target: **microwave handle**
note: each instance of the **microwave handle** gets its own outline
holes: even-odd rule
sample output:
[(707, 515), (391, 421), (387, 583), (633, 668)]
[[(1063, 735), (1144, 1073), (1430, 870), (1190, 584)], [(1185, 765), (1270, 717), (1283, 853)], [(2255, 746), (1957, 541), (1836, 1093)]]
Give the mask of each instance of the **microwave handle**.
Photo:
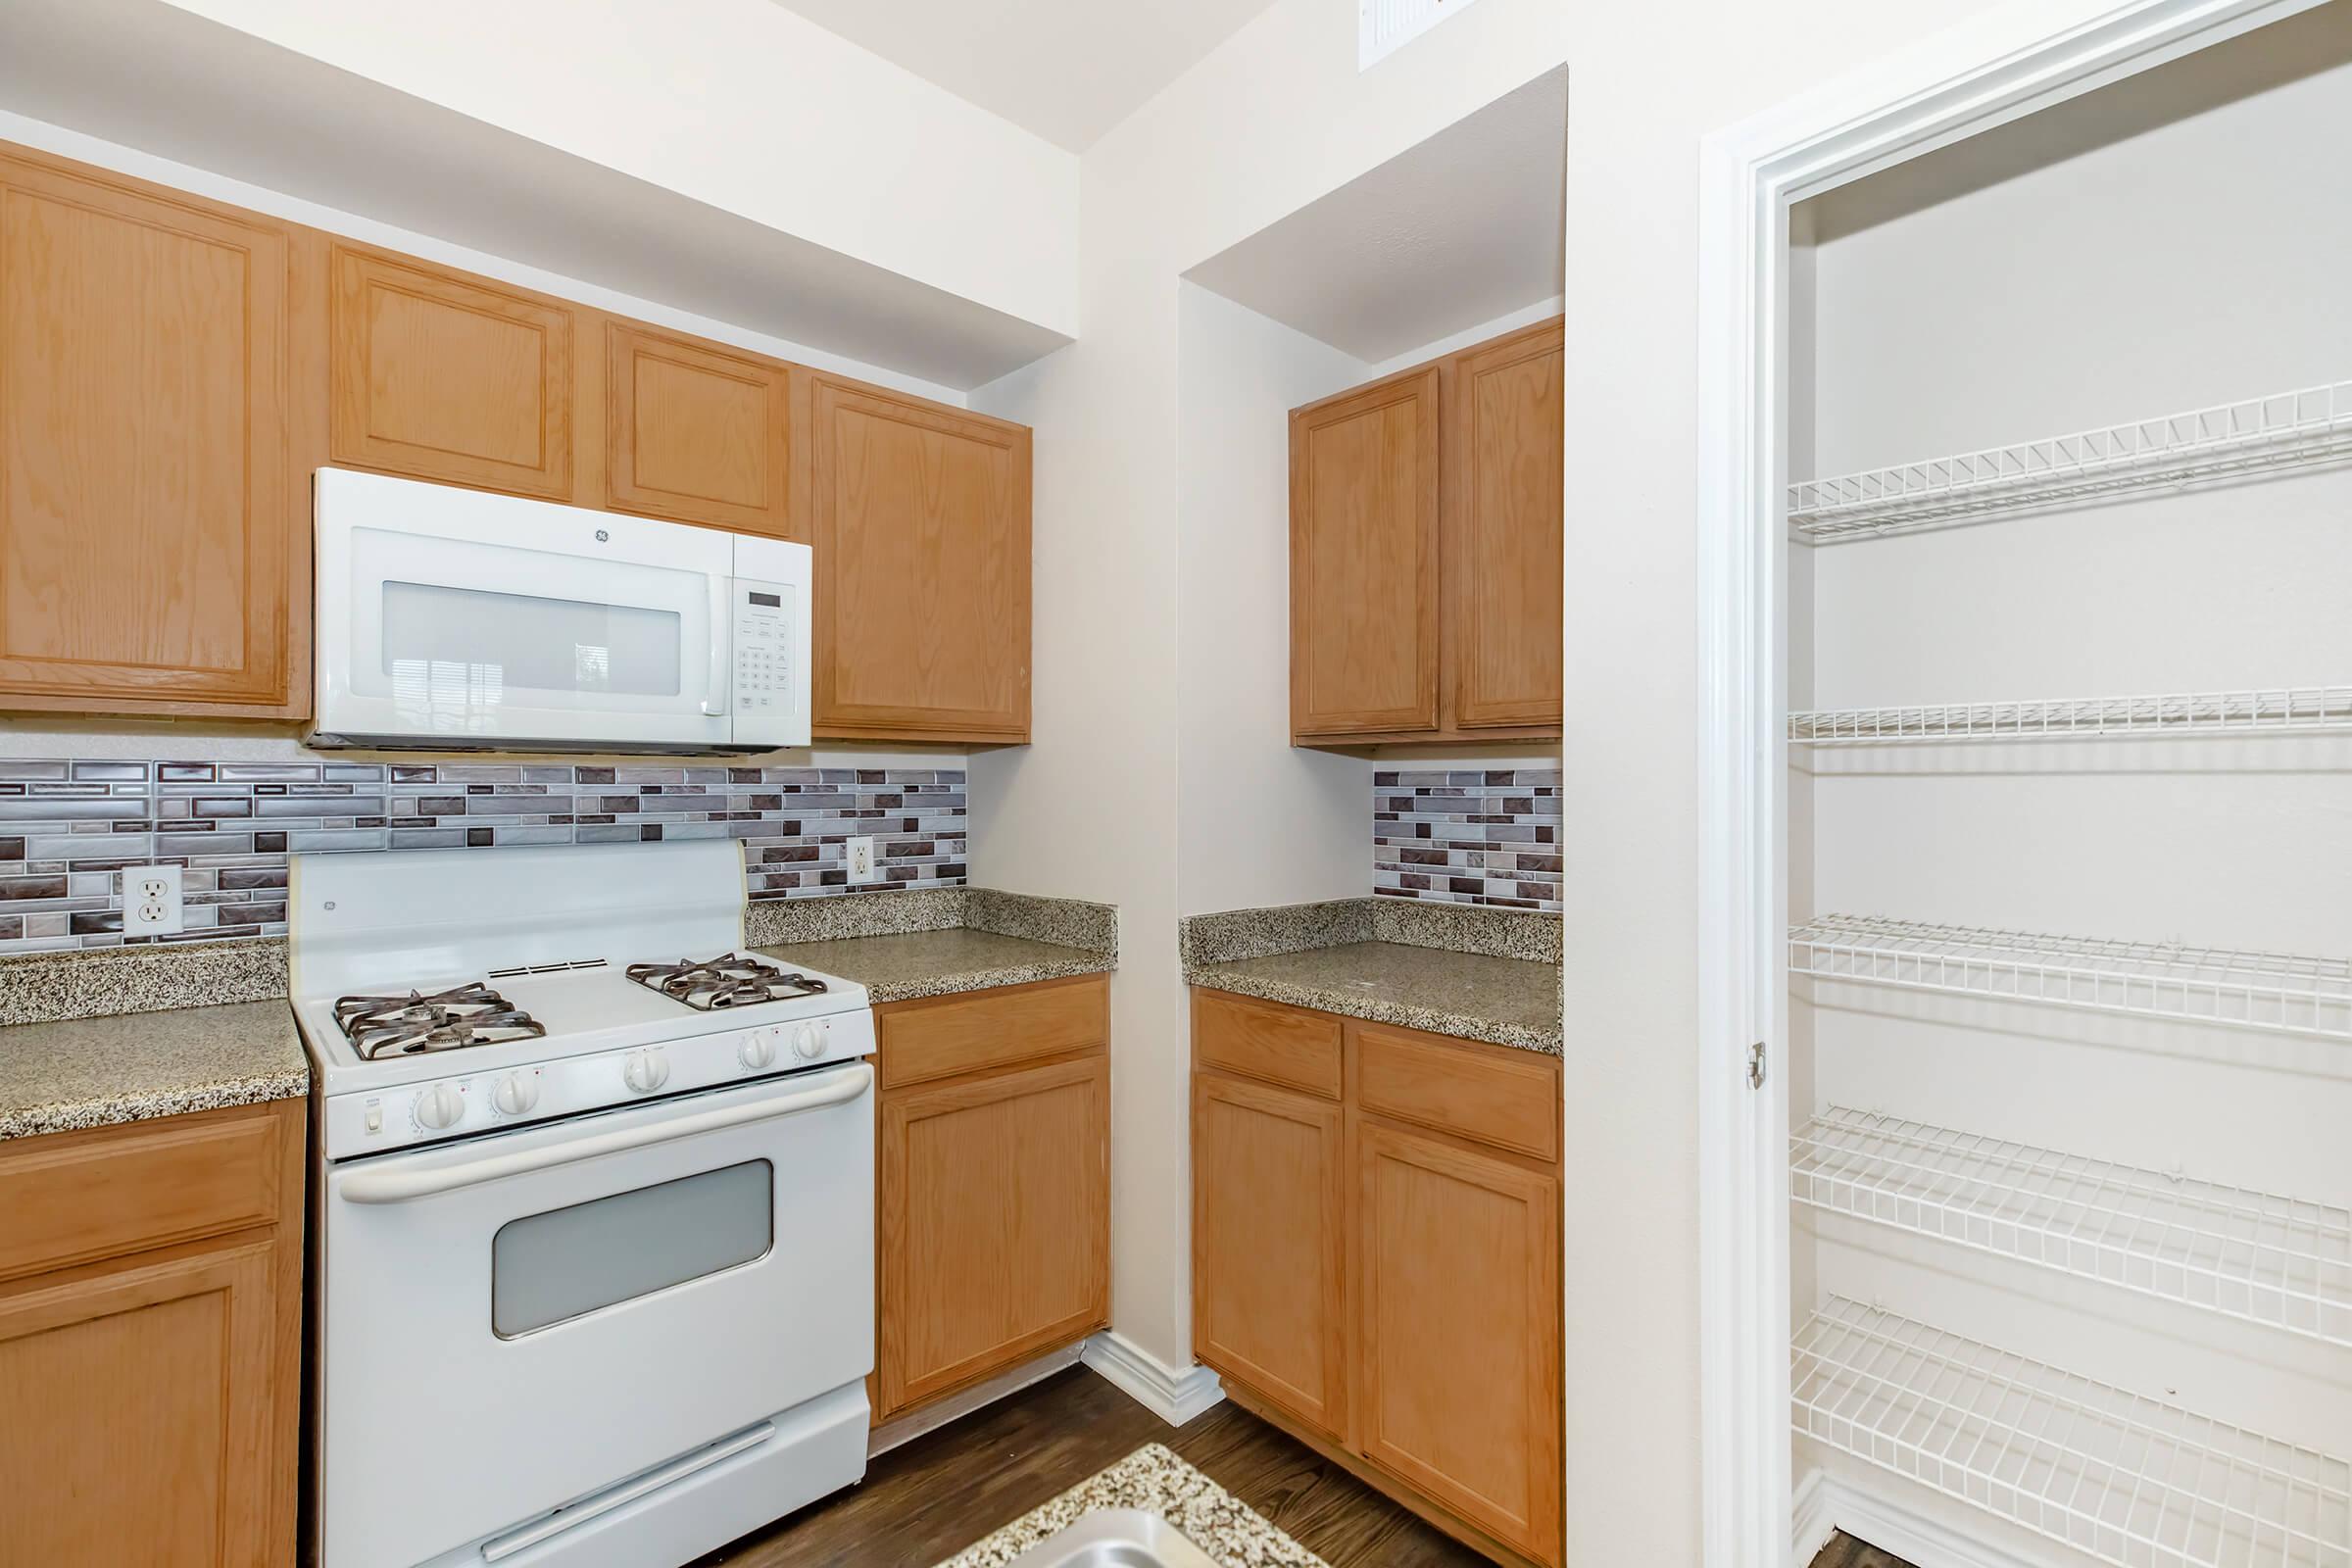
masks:
[(701, 702), (700, 710), (706, 716), (722, 717), (727, 715), (728, 673), (732, 648), (731, 598), (732, 578), (712, 573), (709, 579), (710, 612), (708, 696)]
[(863, 1095), (874, 1080), (873, 1068), (859, 1061), (842, 1073), (795, 1095), (705, 1110), (638, 1126), (580, 1137), (528, 1150), (488, 1154), (470, 1161), (413, 1171), (381, 1167), (354, 1173), (343, 1182), (339, 1196), (346, 1201), (372, 1204), (391, 1203), (440, 1195), (475, 1185), (749, 1123), (845, 1103)]

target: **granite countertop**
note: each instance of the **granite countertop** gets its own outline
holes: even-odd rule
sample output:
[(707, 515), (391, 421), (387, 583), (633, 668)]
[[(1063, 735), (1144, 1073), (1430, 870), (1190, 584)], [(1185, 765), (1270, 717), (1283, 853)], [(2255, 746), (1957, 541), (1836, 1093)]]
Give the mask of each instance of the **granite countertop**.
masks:
[(1161, 1445), (1153, 1443), (962, 1551), (938, 1568), (1006, 1568), (1033, 1547), (1089, 1515), (1105, 1510), (1130, 1509), (1157, 1515), (1200, 1548), (1221, 1568), (1329, 1568), (1321, 1559)]
[(290, 1008), (284, 1001), (263, 1001), (0, 1027), (0, 1140), (302, 1097), (310, 1085), (307, 1059)]
[(1549, 963), (1373, 940), (1213, 963), (1188, 964), (1185, 977), (1191, 984), (1368, 1020), (1554, 1054), (1563, 1053), (1559, 968)]
[(1078, 975), (1107, 973), (1115, 967), (1115, 958), (1105, 953), (966, 927), (767, 946), (755, 951), (782, 963), (813, 969), (861, 983), (876, 1004)]

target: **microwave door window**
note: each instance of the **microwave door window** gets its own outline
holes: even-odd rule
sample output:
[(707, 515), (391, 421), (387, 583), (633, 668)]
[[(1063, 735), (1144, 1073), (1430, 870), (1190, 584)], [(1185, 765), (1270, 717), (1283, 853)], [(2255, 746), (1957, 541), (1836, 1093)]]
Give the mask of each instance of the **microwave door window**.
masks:
[(381, 585), (381, 671), (396, 707), (413, 720), (458, 722), (512, 707), (544, 706), (557, 693), (566, 708), (595, 707), (599, 699), (678, 700), (683, 690), (684, 616), (677, 611), (386, 579)]

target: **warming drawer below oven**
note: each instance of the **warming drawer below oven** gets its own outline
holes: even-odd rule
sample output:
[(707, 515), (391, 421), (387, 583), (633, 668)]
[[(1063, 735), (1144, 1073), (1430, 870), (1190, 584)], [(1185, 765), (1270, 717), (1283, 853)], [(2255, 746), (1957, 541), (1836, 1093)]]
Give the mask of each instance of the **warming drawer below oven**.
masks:
[[(323, 1568), (405, 1568), (437, 1560), (598, 1568), (623, 1543), (645, 1568), (650, 1542), (730, 1512), (710, 1507), (729, 1475), (778, 1463), (771, 1423), (808, 1450), (770, 1479), (850, 1465), (834, 1486), (861, 1473), (865, 1412), (861, 1381), (873, 1366), (874, 1102), (871, 1067), (858, 1062), (514, 1132), (335, 1165), (324, 1176), (319, 1446)], [(548, 1511), (569, 1503), (562, 1530), (546, 1530)], [(723, 1542), (686, 1543), (677, 1561)]]

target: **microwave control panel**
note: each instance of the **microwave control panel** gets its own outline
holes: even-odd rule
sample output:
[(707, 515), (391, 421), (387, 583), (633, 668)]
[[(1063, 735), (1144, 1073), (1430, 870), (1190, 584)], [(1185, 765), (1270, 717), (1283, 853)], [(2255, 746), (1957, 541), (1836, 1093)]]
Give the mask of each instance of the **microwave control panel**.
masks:
[(746, 722), (788, 718), (798, 707), (794, 663), (798, 651), (794, 624), (797, 591), (788, 585), (738, 579), (734, 582), (732, 706), (739, 729)]

